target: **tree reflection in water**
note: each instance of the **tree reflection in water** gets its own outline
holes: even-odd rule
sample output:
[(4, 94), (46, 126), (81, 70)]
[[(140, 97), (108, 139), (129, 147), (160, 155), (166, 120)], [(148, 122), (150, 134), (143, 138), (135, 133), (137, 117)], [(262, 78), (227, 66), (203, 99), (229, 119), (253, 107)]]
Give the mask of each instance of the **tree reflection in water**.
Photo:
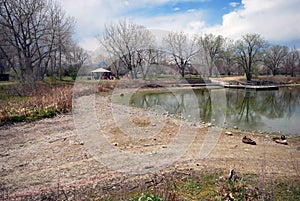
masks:
[(229, 126), (237, 125), (241, 128), (254, 130), (259, 129), (266, 130), (273, 125), (265, 125), (267, 120), (269, 124), (273, 120), (288, 121), (292, 118), (296, 118), (300, 117), (300, 87), (296, 88), (281, 88), (280, 90), (270, 91), (252, 91), (237, 89), (226, 89), (226, 101), (216, 103), (214, 99), (212, 102), (212, 94), (218, 93), (217, 90), (211, 90), (206, 88), (194, 90), (179, 90), (175, 92), (157, 92), (153, 91), (149, 92), (138, 92), (132, 95), (130, 100), (130, 104), (138, 107), (149, 108), (156, 106), (162, 110), (167, 111), (171, 114), (179, 114), (194, 121), (203, 121), (210, 122), (214, 118), (218, 118), (218, 115), (214, 115), (214, 113), (218, 114), (222, 113), (226, 114), (226, 121)]

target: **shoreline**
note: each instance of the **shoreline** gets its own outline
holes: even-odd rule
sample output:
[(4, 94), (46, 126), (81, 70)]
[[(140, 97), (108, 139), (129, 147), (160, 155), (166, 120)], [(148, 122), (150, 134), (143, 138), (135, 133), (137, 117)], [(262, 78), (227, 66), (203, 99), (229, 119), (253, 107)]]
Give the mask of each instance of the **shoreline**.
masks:
[[(110, 169), (95, 159), (88, 150), (84, 141), (82, 142), (77, 132), (72, 113), (68, 113), (50, 118), (28, 123), (18, 123), (11, 126), (1, 127), (0, 144), (0, 164), (3, 164), (1, 175), (3, 189), (7, 189), (9, 195), (25, 196), (33, 192), (42, 193), (55, 191), (58, 185), (67, 190), (69, 185), (71, 189), (76, 188), (76, 183), (81, 183), (78, 188), (89, 188), (95, 185), (107, 185), (111, 178), (132, 178), (130, 174), (119, 173)], [(238, 129), (221, 129), (217, 143), (208, 156), (203, 159), (199, 159), (199, 155), (209, 128), (213, 131), (213, 127), (208, 128), (204, 124), (194, 125), (188, 121), (187, 125), (196, 132), (193, 142), (179, 160), (160, 171), (155, 171), (148, 173), (163, 175), (171, 171), (183, 171), (186, 175), (192, 171), (207, 172), (213, 172), (219, 169), (225, 176), (232, 165), (240, 175), (249, 174), (259, 174), (263, 167), (267, 178), (271, 177), (282, 178), (294, 178), (299, 176), (300, 162), (300, 137), (288, 137), (289, 146), (273, 143), (271, 134), (242, 131)], [(96, 95), (96, 111), (99, 118), (105, 120), (102, 126), (110, 135), (107, 139), (116, 148), (131, 153), (150, 153), (154, 150), (167, 149), (171, 140), (175, 137), (184, 120), (140, 108), (130, 108), (130, 117), (134, 124), (146, 128), (154, 128), (159, 126), (150, 122), (154, 119), (167, 121), (164, 128), (160, 133), (148, 139), (143, 139), (132, 141), (127, 139), (122, 131), (116, 128), (127, 123), (115, 122), (112, 115), (112, 107), (109, 93), (101, 93)], [(241, 138), (246, 135), (257, 142), (255, 146), (242, 143)], [(138, 175), (136, 179), (142, 179), (148, 175)], [(227, 135), (225, 131), (231, 131), (233, 135)]]

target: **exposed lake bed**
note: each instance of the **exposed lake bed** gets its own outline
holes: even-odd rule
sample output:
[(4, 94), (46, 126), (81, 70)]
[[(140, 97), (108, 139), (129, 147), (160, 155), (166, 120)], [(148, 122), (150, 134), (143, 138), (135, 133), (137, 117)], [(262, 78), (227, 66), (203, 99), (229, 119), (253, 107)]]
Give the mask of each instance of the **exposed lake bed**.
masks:
[[(95, 96), (95, 112), (101, 129), (98, 134), (105, 130), (108, 144), (115, 149), (119, 149), (123, 152), (134, 154), (142, 153), (147, 154), (154, 154), (159, 150), (168, 150), (171, 146), (172, 141), (180, 132), (181, 127), (184, 132), (192, 132), (193, 138), (187, 149), (178, 160), (156, 171), (152, 170), (152, 166), (142, 164), (139, 168), (150, 172), (145, 175), (133, 175), (120, 172), (110, 168), (105, 162), (97, 160), (90, 151), (88, 143), (81, 139), (71, 114), (61, 115), (51, 118), (29, 123), (20, 123), (1, 128), (0, 148), (2, 169), (1, 173), (3, 193), (13, 198), (19, 197), (28, 198), (30, 193), (38, 197), (43, 195), (59, 191), (58, 186), (65, 192), (75, 192), (80, 193), (80, 189), (92, 189), (87, 192), (97, 192), (104, 196), (108, 187), (113, 190), (115, 186), (121, 185), (120, 181), (124, 182), (134, 178), (141, 180), (147, 178), (143, 184), (151, 180), (154, 174), (164, 175), (168, 172), (180, 171), (187, 175), (194, 171), (202, 172), (220, 170), (223, 177), (227, 176), (229, 169), (233, 166), (239, 175), (250, 174), (258, 181), (262, 176), (272, 181), (276, 178), (285, 181), (298, 177), (300, 156), (300, 137), (287, 136), (288, 145), (277, 144), (272, 139), (272, 134), (248, 131), (242, 131), (240, 127), (224, 129), (218, 128), (218, 124), (227, 125), (226, 116), (220, 103), (226, 102), (227, 96), (222, 89), (213, 89), (214, 95), (195, 98), (197, 93), (209, 94), (211, 89), (197, 91), (193, 94), (185, 95), (186, 89), (180, 89), (181, 93), (176, 93), (171, 88), (164, 91), (172, 90), (170, 96), (176, 99), (173, 104), (178, 106), (178, 100), (188, 100), (186, 108), (190, 105), (193, 110), (192, 114), (184, 111), (179, 115), (168, 111), (158, 104), (166, 101), (160, 101), (156, 98), (151, 99), (147, 98), (147, 102), (153, 100), (156, 104), (152, 107), (139, 108), (130, 104), (126, 106), (115, 103), (110, 94), (106, 93), (100, 93)], [(217, 137), (216, 143), (205, 158), (200, 158), (205, 140), (209, 134)], [(113, 111), (117, 114), (122, 108), (128, 111), (128, 119), (123, 118), (116, 121)], [(131, 141), (123, 127), (129, 127), (128, 120), (136, 127), (132, 130), (134, 135)], [(241, 142), (244, 135), (256, 141), (257, 145), (249, 145)], [(146, 139), (136, 137), (138, 129), (143, 129), (152, 136), (141, 136)], [(119, 93), (113, 94), (120, 99), (129, 98), (124, 90), (123, 95)], [(161, 130), (157, 133), (151, 133), (151, 129), (159, 129), (160, 122), (164, 122)], [(198, 109), (198, 103), (205, 104), (207, 109)], [(84, 96), (79, 98), (84, 103), (90, 97)], [(147, 90), (137, 92), (140, 93), (152, 91), (156, 94), (157, 89)], [(134, 97), (126, 99), (134, 104)], [(111, 154), (106, 157), (114, 159), (115, 155)], [(79, 117), (90, 120), (88, 115)], [(204, 117), (208, 117), (206, 122), (200, 118)], [(194, 92), (194, 88), (188, 88)], [(118, 192), (121, 196), (123, 192)]]

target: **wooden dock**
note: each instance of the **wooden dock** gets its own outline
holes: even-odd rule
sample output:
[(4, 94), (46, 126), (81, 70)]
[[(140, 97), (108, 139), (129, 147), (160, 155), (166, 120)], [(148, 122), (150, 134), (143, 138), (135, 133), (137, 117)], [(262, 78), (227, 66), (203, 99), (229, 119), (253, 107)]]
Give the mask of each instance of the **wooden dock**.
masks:
[(228, 85), (222, 85), (226, 88), (241, 89), (246, 89), (259, 91), (257, 90), (278, 90), (279, 88), (279, 86), (271, 85), (263, 85), (259, 86), (253, 85), (232, 85), (226, 84)]

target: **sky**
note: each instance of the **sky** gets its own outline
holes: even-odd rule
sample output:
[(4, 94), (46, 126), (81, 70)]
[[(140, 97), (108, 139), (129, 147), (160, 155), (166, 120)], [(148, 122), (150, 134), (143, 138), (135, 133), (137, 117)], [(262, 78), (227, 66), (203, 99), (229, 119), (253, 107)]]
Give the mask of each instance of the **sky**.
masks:
[(189, 33), (194, 33), (201, 34), (210, 33), (231, 38), (234, 40), (240, 39), (242, 35), (249, 33), (258, 33), (271, 44), (286, 45), (292, 47), (300, 48), (300, 0), (58, 0), (68, 16), (74, 17), (76, 22), (74, 38), (83, 49), (93, 51), (100, 47), (97, 37), (101, 36), (106, 25), (116, 23), (120, 20), (125, 19), (129, 20), (134, 23), (142, 25), (151, 30), (171, 31), (176, 32), (183, 31)]

